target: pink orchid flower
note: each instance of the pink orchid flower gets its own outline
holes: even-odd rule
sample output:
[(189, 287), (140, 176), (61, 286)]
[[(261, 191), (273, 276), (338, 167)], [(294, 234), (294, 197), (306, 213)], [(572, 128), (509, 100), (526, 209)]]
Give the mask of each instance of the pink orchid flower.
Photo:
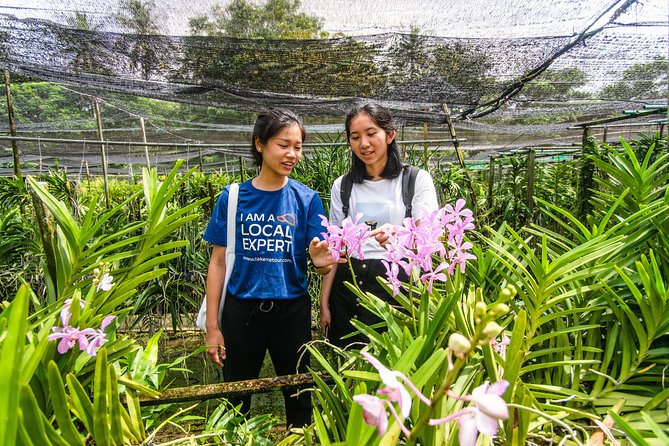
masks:
[(363, 416), (365, 423), (376, 428), (379, 435), (385, 434), (388, 426), (388, 415), (386, 411), (384, 401), (375, 396), (367, 394), (354, 395), (352, 399), (363, 407)]
[(420, 277), (421, 282), (423, 283), (427, 282), (427, 287), (430, 294), (432, 293), (433, 285), (434, 280), (445, 281), (447, 280), (447, 276), (441, 272), (443, 269), (450, 268), (447, 262), (442, 262), (436, 269), (425, 274)]
[(455, 207), (448, 204), (443, 207), (444, 213), (444, 219), (446, 223), (454, 222), (458, 222), (468, 218), (471, 218), (473, 214), (471, 210), (464, 208), (467, 200), (461, 198), (456, 201)]
[[(69, 325), (69, 321), (72, 315), (71, 311), (70, 310), (73, 299), (65, 299), (63, 309), (61, 310), (60, 315), (63, 326), (67, 326)], [(84, 308), (84, 301), (79, 300), (79, 304), (82, 309)]]
[(473, 404), (451, 415), (441, 419), (432, 419), (428, 421), (431, 426), (439, 425), (457, 419), (459, 427), (458, 439), (461, 446), (475, 446), (479, 433), (486, 435), (495, 435), (499, 427), (499, 421), (508, 419), (509, 415), (507, 403), (501, 398), (510, 384), (506, 381), (502, 380), (491, 384), (487, 381), (473, 390), (472, 395), (461, 397), (449, 392), (449, 396), (460, 400), (472, 402)]
[(343, 252), (345, 247), (348, 255), (357, 255), (361, 260), (365, 258), (362, 251), (362, 245), (370, 236), (371, 232), (366, 224), (358, 222), (362, 217), (363, 213), (358, 213), (354, 219), (347, 217), (342, 223), (341, 228), (331, 223), (325, 216), (321, 215), (322, 225), (326, 227), (327, 232), (322, 234), (330, 249), (334, 260), (336, 261)]
[(94, 330), (89, 328), (81, 330), (77, 328), (69, 326), (62, 327), (52, 327), (53, 333), (48, 336), (48, 340), (55, 340), (60, 339), (56, 350), (62, 355), (72, 348), (78, 343), (81, 351), (87, 350), (89, 343), (88, 336), (94, 334)]
[(406, 418), (410, 415), (412, 401), (409, 393), (404, 385), (400, 380), (404, 381), (419, 398), (428, 405), (431, 405), (431, 401), (421, 393), (409, 379), (406, 375), (398, 371), (388, 369), (373, 356), (365, 352), (360, 353), (372, 366), (376, 368), (383, 383), (386, 387), (377, 391), (380, 394), (385, 394), (390, 401), (399, 403), (402, 419)]

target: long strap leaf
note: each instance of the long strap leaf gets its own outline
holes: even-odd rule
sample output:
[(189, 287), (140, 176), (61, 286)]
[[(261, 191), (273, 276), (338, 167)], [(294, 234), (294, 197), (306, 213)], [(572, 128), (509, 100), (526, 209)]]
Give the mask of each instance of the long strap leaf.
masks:
[(20, 376), (27, 320), (29, 297), (30, 292), (28, 286), (24, 285), (20, 289), (12, 303), (3, 313), (9, 312), (8, 331), (1, 346), (0, 357), (0, 444), (7, 446), (13, 446), (16, 442), (18, 420), (16, 415), (19, 409), (20, 389)]

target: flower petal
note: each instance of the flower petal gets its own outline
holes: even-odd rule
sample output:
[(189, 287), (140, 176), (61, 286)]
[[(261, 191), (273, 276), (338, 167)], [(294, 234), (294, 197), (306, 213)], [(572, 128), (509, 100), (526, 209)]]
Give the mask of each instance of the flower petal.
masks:
[(504, 420), (509, 418), (508, 408), (506, 402), (500, 397), (490, 393), (486, 393), (475, 398), (475, 402), (478, 409), (487, 416), (492, 417), (499, 420), (499, 419)]
[(473, 413), (466, 413), (458, 418), (459, 431), (458, 436), (460, 446), (475, 446), (478, 436), (477, 424), (475, 414)]
[(498, 429), (499, 425), (498, 419), (488, 416), (480, 411), (475, 418), (476, 428), (478, 431), (486, 435), (495, 435)]

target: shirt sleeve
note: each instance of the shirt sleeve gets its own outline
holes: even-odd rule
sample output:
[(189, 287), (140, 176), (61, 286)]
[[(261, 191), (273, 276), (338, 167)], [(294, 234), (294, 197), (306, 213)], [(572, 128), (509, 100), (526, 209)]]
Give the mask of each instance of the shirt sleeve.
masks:
[(439, 207), (435, 187), (431, 176), (427, 171), (420, 169), (416, 178), (415, 189), (412, 201), (412, 217), (415, 219), (419, 219), (424, 215), (436, 211)]
[(226, 186), (220, 195), (215, 206), (210, 220), (204, 234), (203, 239), (210, 243), (222, 246), (227, 246), (227, 216), (228, 208), (229, 186)]

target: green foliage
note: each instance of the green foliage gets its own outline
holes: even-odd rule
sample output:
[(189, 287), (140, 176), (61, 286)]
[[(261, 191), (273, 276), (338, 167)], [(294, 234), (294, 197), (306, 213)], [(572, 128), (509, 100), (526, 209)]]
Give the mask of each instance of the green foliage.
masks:
[(624, 71), (622, 79), (610, 85), (603, 87), (600, 93), (600, 97), (604, 99), (617, 100), (626, 100), (663, 98), (667, 98), (667, 75), (669, 68), (669, 62), (665, 56), (656, 56), (653, 61), (645, 63), (638, 63)]
[(189, 25), (192, 35), (225, 36), (252, 39), (314, 39), (320, 36), (322, 23), (319, 18), (298, 12), (300, 7), (300, 0), (270, 0), (263, 4), (257, 5), (247, 0), (233, 0), (222, 9), (217, 3), (211, 10), (212, 19), (206, 15), (189, 18)]
[[(472, 249), (479, 259), (469, 264), (467, 273), (437, 288), (431, 296), (419, 287), (397, 295), (397, 302), (405, 311), (398, 311), (374, 296), (357, 291), (360, 303), (382, 318), (383, 323), (371, 328), (353, 320), (354, 326), (371, 339), (365, 349), (417, 383), (421, 391), (434, 399), (448, 372), (443, 355), (449, 333), (459, 332), (468, 337), (476, 336), (476, 302), (485, 302), (488, 311), (501, 301), (511, 306), (511, 313), (500, 322), (512, 339), (504, 354), (498, 354), (485, 345), (470, 357), (458, 380), (449, 384), (455, 394), (464, 395), (484, 380), (507, 379), (512, 385), (504, 396), (512, 409), (498, 440), (505, 444), (524, 444), (550, 438), (564, 443), (585, 444), (594, 432), (585, 426), (598, 425), (606, 435), (621, 437), (621, 432), (606, 428), (602, 420), (608, 413), (633, 444), (663, 444), (668, 435), (667, 402), (669, 394), (663, 386), (669, 330), (669, 265), (667, 229), (669, 210), (666, 152), (658, 152), (650, 143), (640, 160), (631, 146), (623, 142), (622, 151), (611, 150), (606, 159), (594, 159), (597, 169), (607, 174), (594, 183), (593, 214), (586, 225), (556, 199), (537, 199), (542, 215), (540, 224), (522, 227), (518, 232), (503, 224), (496, 231), (488, 227), (482, 245)], [(355, 350), (336, 350), (335, 363), (312, 346), (312, 356), (335, 383), (328, 386), (320, 375), (314, 374), (318, 405), (314, 413), (315, 423), (304, 438), (317, 438), (321, 444), (396, 444), (400, 432), (392, 418), (387, 433), (380, 438), (363, 420), (360, 408), (351, 402), (354, 394), (374, 392), (379, 379), (358, 357)], [(455, 423), (443, 425), (432, 432), (419, 428), (432, 409), (435, 417), (451, 415), (462, 406), (457, 400), (448, 398), (429, 410), (415, 399), (407, 425), (413, 431), (409, 443), (422, 445), (457, 444)], [(518, 288), (518, 298), (510, 300), (502, 290), (510, 282)], [(553, 173), (552, 184), (566, 173)]]
[(581, 69), (575, 67), (558, 70), (547, 70), (524, 86), (520, 97), (531, 100), (566, 101), (565, 100), (587, 98), (590, 94), (578, 91), (578, 88), (583, 87), (587, 82), (587, 78)]

